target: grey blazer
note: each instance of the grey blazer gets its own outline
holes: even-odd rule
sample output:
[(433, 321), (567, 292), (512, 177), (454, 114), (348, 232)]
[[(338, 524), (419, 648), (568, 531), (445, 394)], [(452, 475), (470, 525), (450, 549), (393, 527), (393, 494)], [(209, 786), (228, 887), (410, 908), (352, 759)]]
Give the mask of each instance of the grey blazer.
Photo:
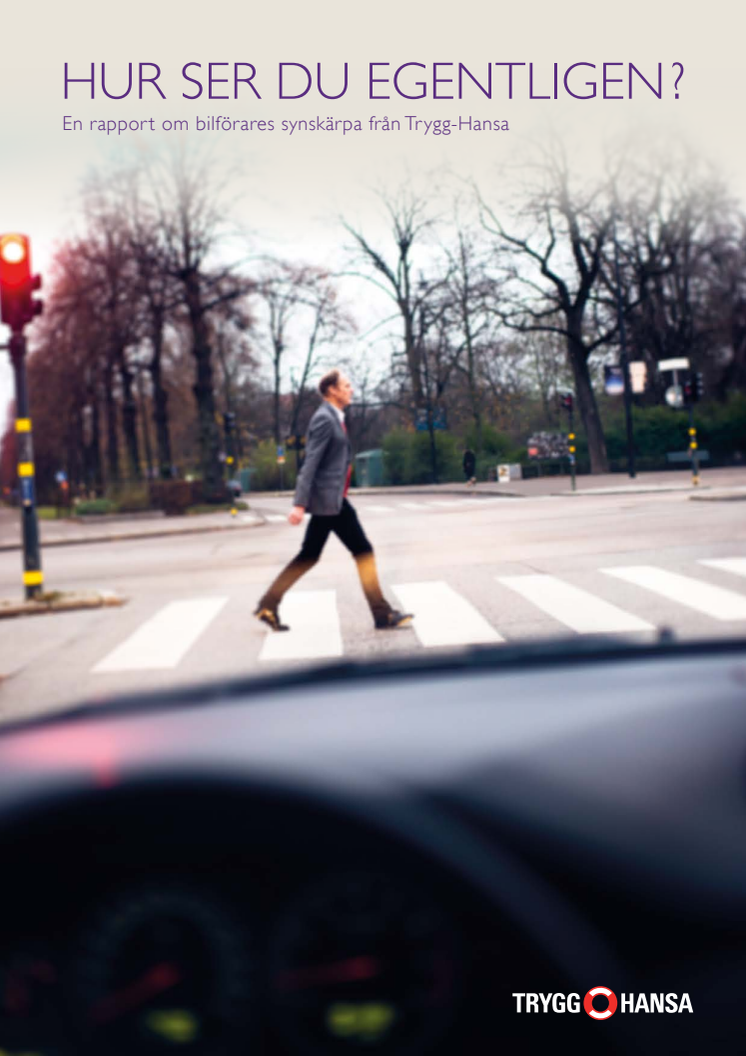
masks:
[(304, 507), (311, 515), (330, 516), (336, 515), (341, 511), (348, 468), (351, 462), (351, 444), (334, 408), (325, 399), (311, 418), (308, 430), (305, 460), (297, 480), (294, 501), (295, 505)]

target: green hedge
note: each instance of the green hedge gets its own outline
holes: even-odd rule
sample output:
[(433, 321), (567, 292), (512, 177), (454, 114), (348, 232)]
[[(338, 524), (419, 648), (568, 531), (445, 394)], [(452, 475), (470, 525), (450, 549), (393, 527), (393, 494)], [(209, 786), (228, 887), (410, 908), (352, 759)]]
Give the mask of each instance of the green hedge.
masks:
[(83, 500), (76, 503), (74, 507), (74, 516), (101, 516), (115, 513), (117, 508), (114, 502), (106, 498)]
[[(391, 431), (383, 438), (384, 485), (425, 484), (432, 482), (432, 465), (429, 434), (399, 428)], [(470, 426), (464, 437), (443, 431), (435, 431), (436, 466), (438, 482), (464, 482), (463, 457), (466, 448), (476, 451), (476, 427)], [(475, 474), (478, 480), (487, 480), (490, 470), (500, 463), (525, 461), (527, 457), (526, 449), (515, 446), (508, 435), (485, 423), (482, 430), (483, 452), (477, 457)]]
[[(383, 457), (384, 485), (425, 484), (432, 482), (432, 463), (429, 433), (425, 432), (412, 432), (402, 429), (394, 429), (384, 436), (382, 444)], [(435, 463), (438, 482), (458, 481), (463, 479), (462, 459), (464, 447), (460, 439), (447, 432), (437, 430), (435, 434)]]
[(149, 494), (151, 506), (163, 510), (167, 516), (176, 516), (185, 514), (188, 508), (203, 501), (203, 487), (201, 481), (178, 480), (161, 480), (151, 482), (149, 486)]
[[(734, 393), (725, 404), (711, 403), (695, 406), (693, 415), (699, 447), (708, 451), (713, 460), (721, 461), (730, 459), (740, 453), (746, 456), (746, 394)], [(666, 453), (687, 450), (689, 443), (689, 416), (687, 411), (658, 406), (650, 408), (633, 408), (633, 431), (636, 456), (649, 460), (657, 466), (665, 464)], [(611, 463), (626, 459), (627, 450), (626, 427), (622, 409), (605, 421), (605, 433), (608, 457)]]
[(106, 489), (106, 498), (113, 502), (117, 511), (122, 513), (141, 512), (151, 509), (151, 497), (148, 482), (133, 484), (123, 484)]

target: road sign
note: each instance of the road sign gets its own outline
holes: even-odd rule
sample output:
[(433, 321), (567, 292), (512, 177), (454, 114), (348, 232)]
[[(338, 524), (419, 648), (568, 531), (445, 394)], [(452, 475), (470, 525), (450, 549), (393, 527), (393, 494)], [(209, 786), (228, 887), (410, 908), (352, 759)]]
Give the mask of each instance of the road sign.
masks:
[(689, 370), (690, 362), (687, 357), (679, 357), (666, 360), (659, 361), (658, 366), (658, 370), (660, 371)]
[[(446, 409), (442, 407), (435, 407), (430, 411), (433, 430), (447, 430), (447, 416)], [(428, 407), (418, 408), (416, 415), (415, 424), (416, 431), (429, 431), (428, 414)]]
[(606, 365), (604, 369), (605, 390), (608, 395), (621, 395), (624, 391), (624, 378), (621, 366), (614, 366)]
[(684, 400), (683, 387), (680, 385), (673, 385), (668, 388), (665, 393), (665, 398), (666, 402), (670, 407), (678, 409), (682, 408), (684, 405)]
[(647, 364), (643, 361), (634, 361), (629, 363), (629, 369), (632, 392), (636, 394), (642, 393), (646, 390), (647, 376)]
[(65, 470), (58, 470), (55, 474), (55, 479), (56, 483), (61, 484), (66, 483), (67, 477)]
[(285, 463), (285, 459), (284, 455), (278, 455), (277, 458), (277, 464), (280, 465), (284, 465)]

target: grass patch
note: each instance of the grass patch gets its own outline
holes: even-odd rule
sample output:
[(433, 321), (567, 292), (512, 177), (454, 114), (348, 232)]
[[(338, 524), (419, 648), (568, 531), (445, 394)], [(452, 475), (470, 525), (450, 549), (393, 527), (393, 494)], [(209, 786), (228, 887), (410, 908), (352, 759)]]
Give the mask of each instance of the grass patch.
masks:
[(77, 516), (95, 516), (112, 514), (117, 512), (116, 504), (110, 500), (105, 498), (99, 498), (79, 501), (74, 507), (74, 511)]
[(38, 506), (36, 510), (38, 519), (44, 521), (60, 519), (71, 516), (72, 510), (68, 507), (60, 507), (58, 517), (58, 508), (54, 506)]

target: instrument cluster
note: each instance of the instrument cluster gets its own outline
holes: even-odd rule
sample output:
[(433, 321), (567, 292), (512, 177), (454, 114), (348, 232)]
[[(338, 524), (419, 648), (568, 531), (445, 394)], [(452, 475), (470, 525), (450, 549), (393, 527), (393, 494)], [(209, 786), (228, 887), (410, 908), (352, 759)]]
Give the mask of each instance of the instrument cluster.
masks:
[(176, 876), (128, 883), (104, 893), (59, 935), (20, 940), (4, 950), (0, 959), (0, 1052), (5, 1056), (67, 1056), (71, 1053), (156, 1056), (168, 1052), (228, 1056), (258, 1052), (325, 1055), (364, 1051), (387, 1056), (440, 1052), (459, 1005), (463, 981), (459, 931), (446, 911), (408, 879), (386, 871), (354, 869), (321, 874), (302, 884), (269, 922), (220, 887)]

